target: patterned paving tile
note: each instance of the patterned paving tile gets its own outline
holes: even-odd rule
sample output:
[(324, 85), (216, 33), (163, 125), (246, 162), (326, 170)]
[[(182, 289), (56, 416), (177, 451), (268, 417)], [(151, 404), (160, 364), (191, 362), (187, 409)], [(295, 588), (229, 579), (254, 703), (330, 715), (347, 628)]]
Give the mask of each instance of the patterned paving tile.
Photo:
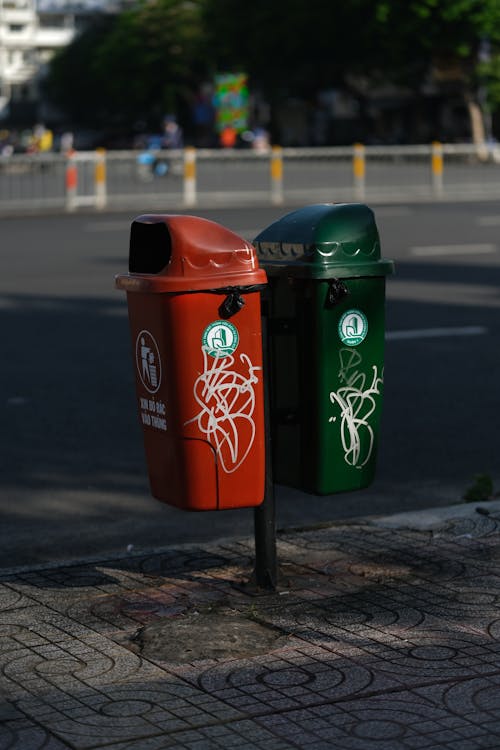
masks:
[(378, 747), (387, 750), (403, 750), (417, 748), (424, 750), (478, 750), (485, 747), (499, 747), (500, 725), (483, 727), (474, 724), (472, 732), (468, 719), (450, 713), (443, 705), (439, 705), (425, 696), (407, 691), (402, 692), (321, 706), (269, 717), (259, 717), (258, 723), (288, 741), (293, 741), (299, 747), (314, 749), (331, 747), (340, 750), (373, 750)]
[(24, 718), (19, 713), (20, 718), (16, 720), (2, 721), (0, 724), (0, 746), (1, 750), (71, 750), (70, 746), (62, 742), (47, 731), (35, 723)]
[[(293, 748), (349, 750), (471, 750), (500, 747), (500, 519), (481, 516), (449, 522), (437, 532), (393, 531), (364, 524), (348, 524), (280, 537), (280, 557), (289, 586), (270, 596), (251, 598), (236, 587), (250, 567), (252, 549), (247, 541), (147, 554), (98, 564), (33, 570), (4, 576), (0, 589), (0, 750), (164, 750), (207, 750), (223, 748), (282, 750)], [(156, 621), (223, 606), (284, 633), (278, 647), (263, 655), (171, 664), (149, 653), (143, 657), (133, 636)]]

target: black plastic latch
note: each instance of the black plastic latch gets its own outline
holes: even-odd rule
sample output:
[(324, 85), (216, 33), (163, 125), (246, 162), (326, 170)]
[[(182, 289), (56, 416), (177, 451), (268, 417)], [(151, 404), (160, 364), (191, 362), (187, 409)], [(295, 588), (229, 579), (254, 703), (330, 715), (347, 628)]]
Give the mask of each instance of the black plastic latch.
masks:
[(228, 319), (241, 310), (245, 304), (245, 301), (241, 295), (236, 291), (229, 293), (219, 308), (219, 314), (222, 319)]
[(331, 279), (328, 283), (328, 287), (326, 299), (326, 307), (330, 308), (335, 306), (339, 304), (345, 297), (349, 295), (349, 292), (344, 282), (339, 279)]

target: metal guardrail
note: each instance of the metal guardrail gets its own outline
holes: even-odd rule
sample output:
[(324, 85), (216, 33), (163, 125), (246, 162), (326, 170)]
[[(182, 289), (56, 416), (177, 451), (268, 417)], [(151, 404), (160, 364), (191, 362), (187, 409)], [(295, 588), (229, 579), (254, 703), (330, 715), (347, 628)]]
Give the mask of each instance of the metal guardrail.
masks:
[(45, 210), (75, 211), (81, 207), (96, 209), (130, 209), (141, 211), (232, 205), (300, 204), (316, 202), (429, 200), (442, 199), (500, 199), (500, 147), (432, 143), (428, 145), (402, 146), (363, 146), (320, 148), (273, 148), (265, 151), (192, 149), (148, 152), (116, 151), (70, 152), (66, 154), (39, 154), (0, 156), (0, 214)]

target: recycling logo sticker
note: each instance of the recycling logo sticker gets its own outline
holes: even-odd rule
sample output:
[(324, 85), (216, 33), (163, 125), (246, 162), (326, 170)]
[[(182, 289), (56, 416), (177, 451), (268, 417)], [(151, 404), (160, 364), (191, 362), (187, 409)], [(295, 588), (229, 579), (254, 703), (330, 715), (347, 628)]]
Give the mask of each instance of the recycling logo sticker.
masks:
[(352, 309), (345, 312), (342, 316), (339, 322), (338, 329), (339, 335), (341, 340), (345, 345), (354, 347), (362, 343), (366, 337), (368, 330), (368, 322), (364, 313), (356, 309)]
[(208, 325), (204, 331), (202, 337), (203, 348), (210, 356), (219, 358), (229, 356), (238, 348), (239, 336), (237, 328), (230, 322), (222, 320), (217, 320)]

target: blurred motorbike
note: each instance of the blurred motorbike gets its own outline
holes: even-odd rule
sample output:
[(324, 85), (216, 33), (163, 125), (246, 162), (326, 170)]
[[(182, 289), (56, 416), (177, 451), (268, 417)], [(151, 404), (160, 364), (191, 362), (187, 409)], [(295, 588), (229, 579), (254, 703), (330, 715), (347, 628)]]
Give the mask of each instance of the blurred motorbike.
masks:
[(146, 148), (137, 155), (137, 170), (139, 178), (143, 181), (150, 181), (157, 177), (165, 177), (170, 171), (170, 163), (162, 152), (162, 136), (151, 136), (147, 138)]
[(145, 147), (137, 157), (138, 173), (141, 180), (148, 181), (158, 177), (163, 177), (171, 173), (179, 173), (179, 169), (171, 166), (171, 162), (165, 155), (164, 151), (169, 149), (178, 150), (182, 148), (183, 144), (183, 133), (174, 116), (168, 114), (163, 121), (163, 126), (164, 132), (160, 135), (150, 135), (145, 137)]

